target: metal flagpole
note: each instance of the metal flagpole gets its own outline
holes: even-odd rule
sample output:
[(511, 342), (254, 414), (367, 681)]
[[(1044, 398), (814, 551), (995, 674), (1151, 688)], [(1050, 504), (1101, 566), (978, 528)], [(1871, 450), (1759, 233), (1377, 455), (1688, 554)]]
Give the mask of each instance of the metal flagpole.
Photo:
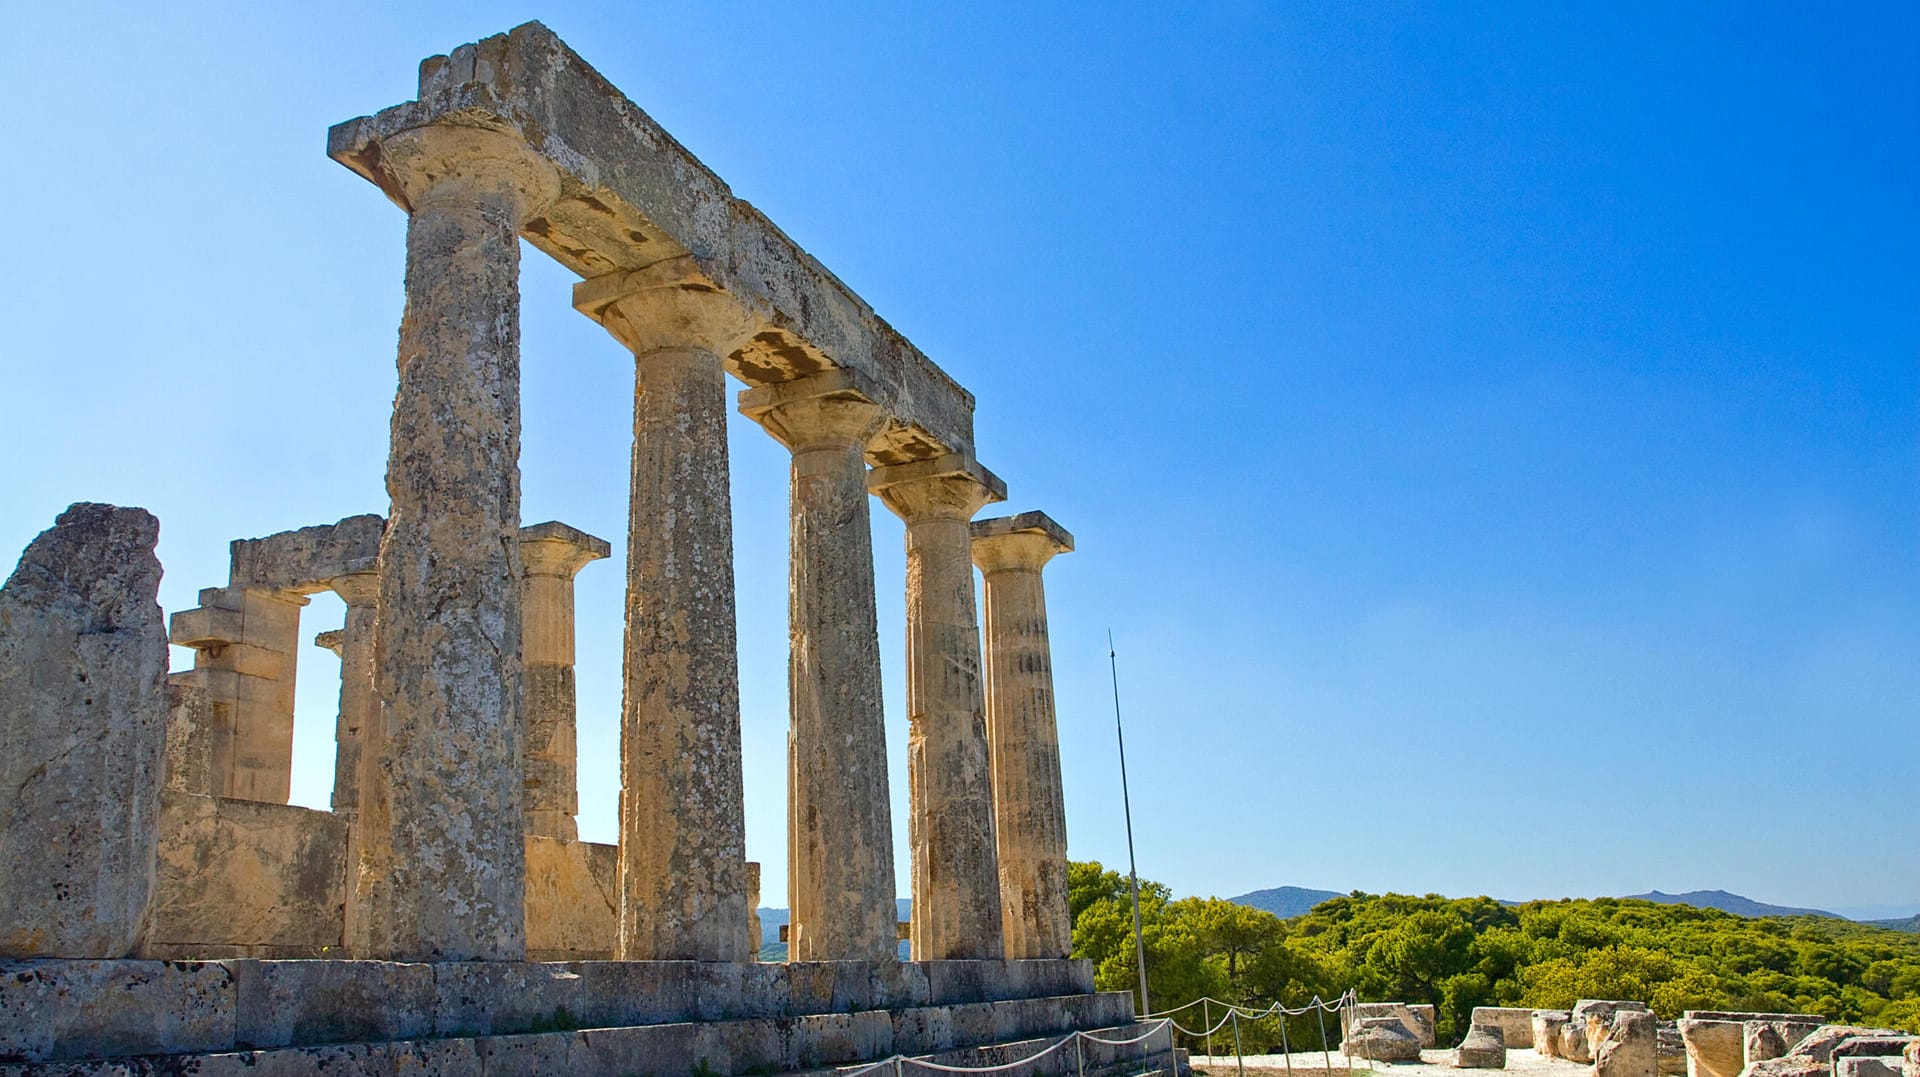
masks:
[(1123, 795), (1123, 802), (1129, 857), (1129, 878), (1133, 910), (1133, 918), (1141, 1007), (1140, 1012), (1143, 1016), (1152, 1012), (1148, 999), (1148, 980), (1142, 932), (1138, 884), (1132, 831), (1124, 746), (1124, 733), (1122, 724), (1117, 677), (1117, 661), (1111, 628), (1109, 632), (1110, 657)]

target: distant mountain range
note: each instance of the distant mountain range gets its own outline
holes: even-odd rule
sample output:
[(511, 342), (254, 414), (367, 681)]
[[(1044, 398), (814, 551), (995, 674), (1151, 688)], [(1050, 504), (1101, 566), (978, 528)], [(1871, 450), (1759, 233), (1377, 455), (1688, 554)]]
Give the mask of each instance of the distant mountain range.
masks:
[(1632, 899), (1644, 900), (1661, 904), (1680, 904), (1703, 908), (1710, 908), (1749, 918), (1772, 916), (1816, 916), (1837, 919), (1846, 919), (1833, 913), (1821, 910), (1778, 906), (1760, 902), (1721, 890), (1695, 891), (1678, 894), (1668, 894), (1656, 891), (1628, 896)]
[(1317, 905), (1333, 898), (1345, 896), (1342, 892), (1320, 890), (1290, 886), (1260, 890), (1228, 899), (1233, 902), (1270, 912), (1283, 919), (1303, 915)]
[[(1701, 908), (1712, 908), (1743, 917), (1790, 916), (1816, 916), (1837, 919), (1847, 919), (1823, 910), (1772, 905), (1721, 890), (1701, 891), (1671, 894), (1656, 890), (1628, 897), (1663, 904), (1683, 904)], [(1345, 895), (1340, 892), (1289, 886), (1260, 890), (1229, 899), (1237, 903), (1268, 911), (1284, 919), (1302, 915), (1321, 902)], [(1861, 921), (1879, 926), (1920, 933), (1920, 913), (1912, 917)], [(1503, 901), (1502, 904), (1517, 905), (1523, 902)]]

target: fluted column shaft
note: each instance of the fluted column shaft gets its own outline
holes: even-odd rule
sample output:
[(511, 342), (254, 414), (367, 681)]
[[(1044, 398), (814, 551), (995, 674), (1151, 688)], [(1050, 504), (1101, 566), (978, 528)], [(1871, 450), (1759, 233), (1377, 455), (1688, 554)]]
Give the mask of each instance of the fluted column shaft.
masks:
[(1002, 918), (1008, 959), (1065, 958), (1072, 947), (1067, 871), (1066, 825), (1042, 568), (1054, 554), (1072, 549), (1072, 537), (1041, 513), (973, 523), (972, 553), (984, 576), (984, 602), (987, 712), (992, 747), (993, 783)]
[(997, 959), (1004, 955), (988, 741), (980, 671), (980, 648), (968, 520), (980, 506), (1004, 496), (1004, 486), (988, 472), (963, 457), (950, 456), (874, 470), (868, 484), (906, 524), (907, 693), (912, 852), (912, 952), (915, 960)]
[(793, 451), (791, 479), (790, 676), (790, 888), (794, 921), (789, 933), (789, 960), (887, 960), (897, 955), (895, 889), (868, 498), (865, 480), (864, 444), (882, 426), (882, 411), (870, 399), (847, 387), (846, 372), (836, 371), (802, 382), (750, 390), (741, 396), (741, 407)]
[(525, 694), (523, 745), (523, 780), (526, 833), (576, 841), (578, 804), (577, 701), (575, 681), (575, 576), (590, 562), (610, 555), (608, 542), (554, 521), (522, 529), (520, 536), (524, 576), (522, 653)]
[(721, 360), (750, 334), (755, 321), (683, 257), (583, 282), (575, 288), (575, 306), (597, 319), (634, 352), (635, 381), (622, 723), (622, 780), (619, 956), (627, 960), (748, 961), (744, 807), (724, 367)]
[(519, 554), (519, 227), (558, 193), (555, 172), (515, 137), (475, 128), (434, 126), (404, 131), (383, 141), (380, 160), (408, 201), (407, 303), (402, 325), (387, 482), (392, 504), (379, 558), (381, 585), (374, 675), (383, 706), (384, 746), (377, 769), (388, 807), (385, 877), (388, 900), (373, 946), (382, 956), (405, 960), (523, 959), (525, 955), (524, 907), (525, 865), (521, 765), (521, 568)]

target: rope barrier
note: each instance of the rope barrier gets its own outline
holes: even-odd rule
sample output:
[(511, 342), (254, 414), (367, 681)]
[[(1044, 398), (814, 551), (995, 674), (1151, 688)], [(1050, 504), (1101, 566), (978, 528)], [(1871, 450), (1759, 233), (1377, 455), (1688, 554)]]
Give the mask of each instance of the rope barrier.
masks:
[(1108, 1047), (1127, 1047), (1143, 1043), (1174, 1026), (1172, 1019), (1162, 1019), (1144, 1033), (1131, 1039), (1115, 1040), (1104, 1039), (1086, 1032), (1076, 1031), (1027, 1057), (1001, 1065), (979, 1067), (953, 1066), (897, 1054), (885, 1059), (839, 1073), (839, 1077), (863, 1077), (885, 1068), (892, 1068), (895, 1077), (900, 1077), (903, 1068), (907, 1066), (944, 1073), (988, 1074), (1005, 1072), (1032, 1064), (1070, 1044), (1076, 1047), (1076, 1072), (1084, 1077), (1085, 1063), (1081, 1042), (1090, 1042)]

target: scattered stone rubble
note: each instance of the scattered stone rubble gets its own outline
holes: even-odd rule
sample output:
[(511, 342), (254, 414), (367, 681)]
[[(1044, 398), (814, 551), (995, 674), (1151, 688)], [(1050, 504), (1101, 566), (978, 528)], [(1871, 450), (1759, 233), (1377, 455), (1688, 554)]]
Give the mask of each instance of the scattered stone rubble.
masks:
[[(1579, 1000), (1571, 1010), (1477, 1007), (1472, 1013), (1468, 1032), (1449, 1060), (1455, 1068), (1505, 1068), (1508, 1049), (1518, 1049), (1509, 1030), (1524, 1026), (1531, 1049), (1544, 1058), (1559, 1058), (1591, 1066), (1592, 1077), (1861, 1077), (1920, 1077), (1920, 1038), (1887, 1030), (1828, 1024), (1818, 1015), (1689, 1011), (1678, 1021), (1661, 1021), (1644, 1003), (1627, 1000)], [(1393, 1002), (1357, 1003), (1342, 1048), (1345, 1054), (1381, 1062), (1418, 1061), (1418, 1046), (1432, 1047), (1432, 1008)]]
[[(917, 1053), (964, 1065), (1014, 1061), (1062, 1031), (1105, 1029), (1134, 1040), (1130, 995), (1093, 992), (1090, 966), (1069, 960), (1065, 822), (1041, 569), (1074, 538), (1041, 512), (974, 521), (1007, 487), (975, 458), (972, 396), (537, 22), (423, 62), (417, 99), (333, 128), (328, 152), (407, 211), (406, 272), (385, 512), (233, 543), (227, 581), (163, 624), (154, 518), (141, 510), (77, 503), (29, 546), (0, 597), (0, 1060), (0, 1077), (52, 1060), (96, 1060), (60, 1072), (334, 1072), (777, 1074)], [(578, 841), (574, 581), (612, 545), (559, 522), (522, 526), (519, 475), (519, 258), (523, 239), (581, 276), (572, 301), (630, 351), (635, 368), (618, 845)], [(747, 385), (736, 405), (791, 451), (790, 964), (755, 965), (759, 868), (745, 857), (726, 419), (728, 375)], [(912, 963), (899, 962), (869, 503), (876, 496), (906, 522)], [(314, 638), (341, 662), (331, 811), (288, 805), (302, 609), (322, 590), (346, 602), (345, 623)], [(1119, 1053), (1095, 1046), (1041, 1061), (1041, 1075), (1168, 1065), (1171, 1036), (1163, 1027)], [(1379, 1018), (1377, 1038), (1417, 1057), (1421, 1040), (1398, 1019)], [(194, 667), (167, 675), (169, 630)]]

